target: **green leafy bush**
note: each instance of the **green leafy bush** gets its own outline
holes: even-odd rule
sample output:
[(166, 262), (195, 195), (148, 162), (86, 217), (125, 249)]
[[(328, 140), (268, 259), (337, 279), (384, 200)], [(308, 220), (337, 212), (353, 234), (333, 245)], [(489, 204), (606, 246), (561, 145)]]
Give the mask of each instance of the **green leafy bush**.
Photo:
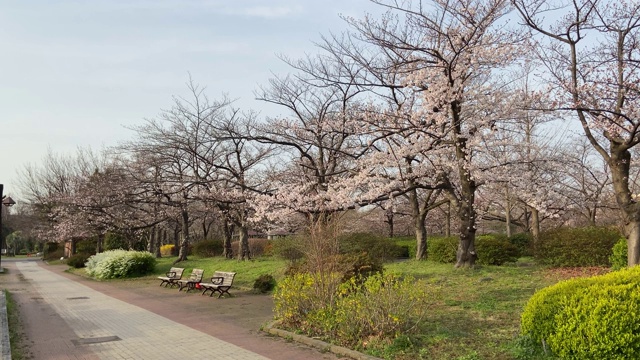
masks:
[(613, 270), (619, 270), (627, 267), (628, 263), (628, 250), (627, 241), (625, 238), (621, 238), (614, 246), (610, 258), (611, 265)]
[(294, 261), (300, 260), (304, 258), (304, 253), (302, 250), (302, 241), (298, 238), (294, 236), (289, 237), (285, 237), (280, 239), (276, 239), (272, 240), (272, 253), (277, 256), (285, 260)]
[[(393, 241), (402, 249), (401, 252), (400, 257), (407, 257), (413, 260), (416, 256), (417, 246), (415, 237), (401, 237), (399, 238), (393, 238)], [(428, 238), (428, 243), (430, 240)]]
[(518, 256), (533, 256), (533, 239), (531, 233), (519, 233), (515, 234), (508, 238), (508, 241), (515, 246), (518, 250)]
[(121, 278), (147, 274), (154, 271), (156, 261), (155, 257), (149, 252), (141, 251), (112, 250), (91, 256), (86, 263), (87, 275), (100, 279)]
[(276, 284), (276, 280), (275, 279), (272, 275), (268, 274), (263, 274), (258, 277), (255, 281), (253, 287), (256, 290), (262, 293), (266, 293), (271, 291), (275, 288)]
[(91, 255), (87, 254), (76, 254), (67, 259), (66, 263), (70, 266), (76, 268), (84, 268), (86, 263), (88, 259)]
[(534, 254), (535, 258), (541, 263), (557, 267), (609, 266), (611, 265), (609, 259), (614, 245), (620, 239), (621, 235), (617, 230), (604, 227), (591, 227), (587, 228), (562, 228), (556, 229), (542, 233)]
[(223, 253), (223, 244), (222, 240), (216, 240), (203, 240), (196, 242), (193, 246), (193, 253), (198, 256), (205, 257), (212, 257), (220, 255)]
[(358, 348), (362, 343), (362, 339), (379, 339), (381, 343), (386, 343), (401, 335), (410, 335), (416, 331), (417, 325), (425, 316), (436, 292), (433, 287), (408, 277), (403, 279), (393, 274), (374, 274), (362, 282), (354, 278), (336, 288), (331, 296), (318, 297), (318, 277), (301, 273), (286, 278), (280, 282), (274, 294), (275, 316), (283, 326), (302, 331), (309, 335), (333, 339), (341, 345)]
[(521, 324), (523, 335), (529, 336), (538, 343), (546, 342), (552, 352), (562, 358), (579, 359), (633, 359), (640, 351), (640, 324), (637, 320), (637, 316), (640, 312), (640, 265), (604, 275), (586, 278), (568, 280), (536, 292), (528, 302), (522, 315)]
[(456, 237), (443, 237), (441, 238), (432, 238), (428, 240), (428, 258), (433, 261), (443, 263), (456, 263), (456, 254), (459, 242), (459, 239)]
[(64, 251), (63, 247), (59, 246), (59, 244), (54, 242), (49, 242), (45, 244), (44, 249), (43, 260), (51, 261), (52, 260), (57, 260), (64, 256)]
[(515, 262), (518, 258), (519, 252), (516, 246), (509, 242), (508, 237), (501, 235), (483, 235), (476, 237), (475, 248), (478, 255), (478, 263), (486, 265), (501, 265), (507, 262)]
[(97, 246), (97, 240), (94, 236), (94, 238), (84, 239), (80, 241), (76, 244), (76, 252), (80, 254), (85, 254), (89, 256), (95, 254)]
[(105, 234), (103, 246), (105, 250), (116, 250), (118, 249), (125, 250), (129, 249), (129, 245), (124, 236), (113, 232), (109, 232)]
[(340, 252), (343, 254), (355, 254), (366, 253), (371, 260), (378, 262), (382, 262), (400, 257), (404, 250), (401, 246), (397, 245), (392, 239), (373, 234), (363, 233), (354, 233), (341, 236), (339, 239)]

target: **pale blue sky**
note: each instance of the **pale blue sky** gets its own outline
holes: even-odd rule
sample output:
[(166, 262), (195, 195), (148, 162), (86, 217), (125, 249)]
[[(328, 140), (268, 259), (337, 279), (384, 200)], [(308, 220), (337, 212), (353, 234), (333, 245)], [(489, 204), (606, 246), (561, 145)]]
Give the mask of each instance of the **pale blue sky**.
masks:
[(85, 0), (0, 0), (0, 183), (5, 183), (5, 194), (17, 194), (18, 172), (26, 163), (39, 164), (49, 148), (57, 154), (74, 154), (77, 146), (99, 149), (127, 139), (132, 133), (124, 127), (138, 124), (172, 105), (172, 95), (184, 95), (189, 72), (196, 83), (207, 86), (207, 92), (212, 99), (226, 93), (239, 100), (236, 104), (242, 108), (257, 110), (275, 116), (280, 110), (265, 103), (253, 100), (253, 92), (259, 84), (265, 84), (273, 72), (283, 74), (291, 70), (276, 57), (281, 54), (294, 58), (317, 52), (312, 43), (330, 32), (340, 33), (347, 27), (339, 14), (361, 17), (367, 12), (379, 12), (379, 7), (366, 0), (240, 0), (236, 1), (198, 0)]

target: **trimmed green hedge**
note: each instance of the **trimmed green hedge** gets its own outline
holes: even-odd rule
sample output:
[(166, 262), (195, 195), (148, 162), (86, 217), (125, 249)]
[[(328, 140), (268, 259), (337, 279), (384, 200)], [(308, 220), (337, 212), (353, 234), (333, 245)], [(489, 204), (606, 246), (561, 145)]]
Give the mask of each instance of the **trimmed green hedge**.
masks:
[(542, 233), (534, 253), (535, 257), (540, 263), (556, 267), (612, 266), (609, 260), (613, 247), (622, 235), (617, 230), (604, 227), (589, 227), (587, 228), (561, 228), (552, 230)]
[(640, 311), (640, 266), (630, 268), (599, 276), (564, 281), (536, 292), (525, 307), (521, 320), (522, 333), (538, 343), (546, 343), (554, 354), (561, 358), (574, 359), (635, 359), (640, 352), (640, 322), (636, 319)]

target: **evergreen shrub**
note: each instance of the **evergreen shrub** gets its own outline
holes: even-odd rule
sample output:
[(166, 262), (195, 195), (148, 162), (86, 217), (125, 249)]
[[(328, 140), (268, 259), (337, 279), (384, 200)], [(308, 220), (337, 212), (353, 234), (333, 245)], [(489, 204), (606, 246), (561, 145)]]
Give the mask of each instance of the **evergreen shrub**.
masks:
[(303, 242), (298, 237), (292, 236), (272, 240), (272, 253), (276, 256), (281, 258), (285, 260), (294, 261), (300, 260), (304, 258), (304, 253), (301, 245)]
[(518, 258), (519, 252), (517, 247), (511, 243), (505, 235), (496, 235), (491, 234), (485, 235), (477, 236), (475, 240), (475, 248), (479, 258), (477, 260), (479, 264), (488, 265), (501, 265), (508, 262), (515, 262)]
[(66, 262), (69, 266), (76, 268), (84, 268), (86, 263), (88, 259), (91, 255), (83, 253), (78, 253), (68, 258)]
[(610, 258), (611, 265), (613, 270), (619, 270), (627, 267), (628, 263), (628, 252), (627, 241), (625, 238), (621, 238), (614, 246)]
[(604, 275), (568, 280), (543, 289), (535, 293), (525, 307), (521, 320), (521, 328), (524, 335), (531, 337), (535, 342), (547, 344), (552, 353), (561, 358), (574, 359), (635, 359), (640, 351), (640, 324), (637, 320), (637, 316), (640, 312), (640, 265)]
[(599, 266), (611, 266), (609, 258), (612, 252), (612, 248), (620, 238), (621, 234), (615, 229), (603, 227), (573, 228), (568, 228), (564, 227), (541, 233), (539, 244), (537, 244), (534, 254), (535, 257), (540, 263), (556, 267), (576, 267)]
[(100, 279), (120, 278), (143, 275), (154, 271), (156, 261), (155, 257), (149, 252), (141, 251), (110, 250), (102, 253), (91, 256), (86, 263), (87, 275)]
[(255, 281), (253, 287), (256, 290), (262, 293), (266, 293), (271, 291), (275, 288), (276, 284), (276, 280), (275, 279), (272, 275), (268, 274), (263, 274), (258, 277)]
[(508, 238), (508, 241), (512, 244), (518, 249), (518, 253), (520, 257), (523, 256), (533, 256), (533, 239), (531, 233), (519, 233), (515, 234)]
[(400, 257), (405, 251), (401, 246), (396, 244), (393, 240), (382, 236), (366, 233), (353, 233), (340, 236), (339, 241), (340, 253), (345, 254), (353, 254), (366, 253), (370, 259), (376, 262), (383, 262)]
[(427, 240), (428, 248), (428, 258), (433, 261), (441, 263), (450, 263), (452, 264), (456, 262), (456, 255), (458, 247), (459, 241), (458, 237), (441, 237), (437, 238), (431, 238)]
[(193, 253), (198, 256), (205, 257), (213, 257), (218, 255), (222, 255), (223, 251), (223, 244), (222, 240), (214, 239), (212, 240), (203, 240), (196, 242), (193, 246)]

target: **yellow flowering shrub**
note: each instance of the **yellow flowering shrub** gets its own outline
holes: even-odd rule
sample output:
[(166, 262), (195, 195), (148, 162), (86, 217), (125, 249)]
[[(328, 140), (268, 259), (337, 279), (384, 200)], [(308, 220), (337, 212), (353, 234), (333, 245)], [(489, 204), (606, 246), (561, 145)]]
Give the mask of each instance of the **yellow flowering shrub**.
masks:
[(160, 252), (162, 256), (171, 256), (175, 254), (175, 245), (171, 244), (166, 244), (168, 245), (162, 245), (160, 248)]

